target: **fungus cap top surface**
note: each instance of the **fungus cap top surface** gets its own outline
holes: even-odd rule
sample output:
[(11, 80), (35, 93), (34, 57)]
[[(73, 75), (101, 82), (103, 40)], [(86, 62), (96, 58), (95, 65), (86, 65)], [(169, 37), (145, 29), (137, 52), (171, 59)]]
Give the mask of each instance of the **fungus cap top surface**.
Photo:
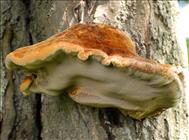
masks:
[(134, 43), (132, 41), (126, 34), (119, 30), (111, 26), (103, 24), (97, 24), (92, 23), (88, 24), (78, 24), (69, 28), (63, 32), (57, 34), (44, 41), (41, 42), (33, 45), (20, 48), (9, 54), (6, 59), (6, 63), (9, 68), (10, 63), (14, 63), (16, 65), (23, 66), (34, 63), (37, 61), (43, 61), (50, 56), (56, 55), (57, 50), (58, 51), (64, 51), (68, 53), (73, 52), (78, 52), (81, 59), (85, 59), (86, 56), (94, 54), (106, 57), (107, 56), (119, 55), (124, 57), (136, 55)]
[(134, 44), (128, 34), (121, 31), (109, 25), (104, 24), (90, 23), (85, 23), (83, 24), (77, 24), (67, 29), (63, 32), (57, 34), (51, 37), (46, 40), (33, 45), (28, 46), (20, 48), (8, 54), (5, 61), (7, 68), (11, 69), (15, 68), (20, 67), (27, 69), (36, 69), (40, 67), (42, 63), (50, 61), (60, 53), (58, 52), (64, 52), (68, 54), (71, 53), (77, 53), (78, 58), (82, 60), (86, 60), (90, 56), (98, 56), (102, 58), (100, 62), (104, 65), (108, 65), (112, 64), (117, 67), (130, 67), (137, 70), (150, 73), (157, 73), (165, 75), (174, 75), (180, 73), (177, 68), (170, 66), (171, 65), (158, 64), (151, 60), (146, 59), (141, 57), (137, 55)]

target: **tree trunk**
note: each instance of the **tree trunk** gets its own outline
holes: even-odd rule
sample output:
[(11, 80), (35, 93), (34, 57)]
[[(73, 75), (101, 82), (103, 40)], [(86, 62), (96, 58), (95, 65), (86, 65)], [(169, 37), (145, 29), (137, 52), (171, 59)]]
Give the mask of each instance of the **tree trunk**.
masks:
[[(36, 94), (25, 98), (19, 91), (19, 85), (21, 81), (22, 72), (13, 72), (6, 70), (4, 64), (1, 62), (1, 77), (0, 110), (1, 140), (165, 140), (188, 140), (188, 113), (186, 107), (185, 98), (184, 94), (181, 102), (174, 108), (169, 109), (165, 111), (160, 115), (156, 117), (137, 121), (129, 117), (125, 117), (116, 109), (100, 109), (78, 104), (71, 100), (68, 96), (63, 94), (57, 97)], [(112, 25), (122, 30), (127, 31), (135, 42), (139, 55), (155, 60), (161, 63), (168, 63), (174, 65), (183, 65), (182, 56), (175, 37), (175, 30), (176, 2), (172, 1), (139, 1), (135, 0), (129, 1), (124, 0), (120, 1), (110, 1), (106, 0), (102, 1), (94, 1), (87, 0), (85, 11), (87, 11), (84, 17), (84, 21), (91, 21), (107, 23)], [(7, 0), (1, 2), (1, 27), (0, 36), (2, 49), (1, 60), (3, 60), (7, 54), (19, 47), (39, 42), (58, 32), (62, 31), (71, 25), (81, 20), (81, 7), (78, 0), (71, 1), (33, 0), (28, 1), (20, 0)]]

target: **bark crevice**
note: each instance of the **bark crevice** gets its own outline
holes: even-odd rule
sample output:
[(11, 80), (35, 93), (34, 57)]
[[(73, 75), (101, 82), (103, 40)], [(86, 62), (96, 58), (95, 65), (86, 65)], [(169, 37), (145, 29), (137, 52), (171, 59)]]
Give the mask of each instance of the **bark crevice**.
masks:
[(37, 140), (42, 140), (41, 134), (42, 130), (41, 114), (41, 110), (42, 106), (41, 101), (41, 95), (40, 94), (36, 94), (35, 96), (36, 102), (36, 109), (35, 120), (36, 126), (38, 130), (37, 136)]
[[(12, 137), (15, 126), (16, 114), (15, 104), (14, 99), (14, 92), (15, 88), (14, 87), (14, 83), (12, 78), (13, 76), (13, 72), (6, 70), (6, 79), (8, 80), (8, 84), (6, 89), (5, 89), (4, 102), (4, 109), (2, 110), (6, 110), (3, 112), (3, 116), (4, 116), (2, 120), (1, 131), (1, 139), (10, 139)], [(11, 25), (7, 25), (6, 27), (5, 34), (4, 33), (2, 42), (3, 50), (3, 56), (5, 59), (5, 57), (11, 50), (11, 45), (13, 37), (13, 29)]]
[[(36, 133), (37, 137), (36, 135), (37, 140), (42, 140), (41, 134), (42, 130), (41, 114), (42, 103), (41, 102), (41, 96), (40, 94), (36, 94), (35, 97), (35, 112), (34, 119), (35, 125), (37, 129), (37, 135)], [(31, 1), (26, 1), (22, 0), (22, 2), (23, 2), (25, 6), (27, 11), (26, 11), (27, 13), (25, 17), (26, 28), (27, 30), (28, 37), (28, 41), (30, 45), (34, 44), (33, 38), (32, 37), (32, 33), (30, 32), (31, 16), (30, 18), (31, 12)]]
[[(42, 140), (41, 133), (42, 132), (42, 128), (41, 113), (42, 105), (41, 100), (42, 96), (41, 98), (42, 95), (40, 94), (36, 94), (35, 97), (35, 104), (36, 102), (35, 107), (35, 123), (37, 130), (37, 140)], [(33, 43), (32, 35), (28, 30), (29, 42), (31, 46)], [(27, 25), (25, 26), (28, 26), (29, 29), (30, 25), (30, 20), (29, 18), (25, 18), (29, 20), (26, 21)]]
[(101, 124), (105, 131), (107, 135), (108, 139), (109, 140), (115, 140), (116, 138), (114, 134), (112, 132), (112, 128), (115, 127), (120, 127), (122, 126), (122, 122), (121, 124), (119, 113), (118, 110), (114, 109), (110, 108), (112, 109), (103, 109), (99, 111), (99, 119), (101, 123)]

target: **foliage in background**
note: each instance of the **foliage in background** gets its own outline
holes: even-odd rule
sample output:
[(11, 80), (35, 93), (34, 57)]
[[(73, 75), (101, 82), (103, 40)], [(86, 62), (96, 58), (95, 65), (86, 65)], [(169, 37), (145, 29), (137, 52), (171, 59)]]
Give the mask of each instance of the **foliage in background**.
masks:
[(186, 39), (188, 54), (188, 67), (189, 65), (189, 38)]
[(189, 2), (189, 0), (178, 0), (180, 3), (180, 1)]

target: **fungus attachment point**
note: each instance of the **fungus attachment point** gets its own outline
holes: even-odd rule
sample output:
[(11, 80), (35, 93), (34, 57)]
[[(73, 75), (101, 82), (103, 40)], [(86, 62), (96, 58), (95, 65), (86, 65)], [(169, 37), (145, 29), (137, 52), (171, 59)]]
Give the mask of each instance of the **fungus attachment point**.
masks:
[(87, 23), (80, 23), (69, 28), (64, 31), (53, 36), (46, 40), (36, 44), (18, 49), (13, 52), (8, 54), (5, 61), (7, 68), (12, 69), (23, 69), (27, 72), (31, 73), (35, 73), (36, 77), (32, 76), (27, 76), (23, 81), (19, 89), (26, 95), (30, 93), (43, 93), (55, 96), (61, 94), (64, 90), (68, 91), (70, 97), (75, 101), (79, 103), (97, 107), (111, 107), (118, 108), (122, 113), (130, 116), (136, 119), (140, 119), (157, 114), (168, 108), (175, 106), (182, 94), (183, 88), (183, 83), (182, 71), (176, 67), (163, 64), (158, 64), (154, 61), (143, 58), (137, 55), (134, 44), (130, 37), (125, 33), (111, 26), (105, 24)]

